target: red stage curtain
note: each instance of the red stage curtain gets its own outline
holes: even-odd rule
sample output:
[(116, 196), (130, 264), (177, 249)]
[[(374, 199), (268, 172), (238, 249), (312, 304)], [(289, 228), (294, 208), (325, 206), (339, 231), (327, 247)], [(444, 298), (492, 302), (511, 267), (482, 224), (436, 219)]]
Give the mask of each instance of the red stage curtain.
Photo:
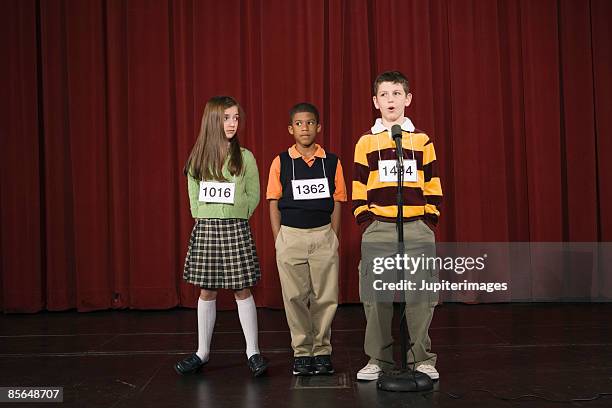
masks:
[[(612, 161), (608, 157), (612, 151), (612, 28), (612, 3), (608, 0), (471, 1), (437, 0), (298, 0), (156, 1), (4, 0), (0, 6), (2, 73), (0, 211), (2, 216), (0, 309), (11, 313), (76, 308), (83, 311), (126, 307), (146, 309), (194, 305), (198, 291), (181, 281), (183, 259), (191, 226), (182, 165), (196, 137), (204, 103), (212, 95), (233, 94), (246, 110), (246, 127), (240, 134), (243, 145), (253, 151), (259, 166), (263, 191), (272, 159), (293, 142), (286, 129), (288, 109), (299, 100), (313, 101), (322, 111), (323, 131), (319, 142), (342, 158), (347, 181), (352, 180), (353, 145), (374, 120), (370, 86), (378, 72), (401, 69), (411, 80), (414, 100), (407, 114), (435, 140), (445, 196), (438, 236), (440, 241), (612, 241)], [(251, 220), (264, 277), (255, 291), (258, 306), (282, 306), (266, 203), (264, 199)], [(344, 208), (341, 242), (341, 302), (358, 302), (359, 233), (347, 204)], [(221, 308), (234, 307), (231, 293), (220, 296)]]

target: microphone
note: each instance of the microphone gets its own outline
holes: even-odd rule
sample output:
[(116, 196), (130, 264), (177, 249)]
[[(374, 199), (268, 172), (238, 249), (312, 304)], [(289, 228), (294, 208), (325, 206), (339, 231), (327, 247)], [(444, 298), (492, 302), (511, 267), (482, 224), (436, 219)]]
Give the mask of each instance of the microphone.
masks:
[(392, 138), (394, 139), (396, 146), (396, 150), (397, 158), (403, 166), (402, 138), (402, 131), (401, 126), (396, 124), (392, 126), (391, 130)]

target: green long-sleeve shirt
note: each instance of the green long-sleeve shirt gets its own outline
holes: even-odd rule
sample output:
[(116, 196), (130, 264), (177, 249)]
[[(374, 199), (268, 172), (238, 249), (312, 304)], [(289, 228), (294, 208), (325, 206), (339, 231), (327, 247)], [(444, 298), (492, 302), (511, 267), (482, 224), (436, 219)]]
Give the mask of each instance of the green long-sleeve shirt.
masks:
[[(260, 200), (260, 188), (258, 171), (255, 159), (252, 153), (248, 149), (241, 148), (244, 170), (241, 175), (235, 176), (235, 193), (234, 204), (211, 203), (201, 202), (198, 200), (199, 194), (200, 182), (188, 174), (188, 191), (190, 202), (191, 215), (195, 218), (214, 218), (225, 219), (232, 218), (249, 219), (255, 210)], [(234, 177), (229, 173), (228, 166), (228, 159), (226, 159), (223, 168), (223, 175), (229, 181), (234, 182)]]

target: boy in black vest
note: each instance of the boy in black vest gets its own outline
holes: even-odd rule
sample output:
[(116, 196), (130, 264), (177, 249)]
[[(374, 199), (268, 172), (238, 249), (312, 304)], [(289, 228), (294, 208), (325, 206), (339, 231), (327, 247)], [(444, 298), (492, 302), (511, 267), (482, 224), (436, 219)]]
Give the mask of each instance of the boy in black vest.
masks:
[(314, 105), (307, 103), (300, 103), (291, 108), (288, 132), (295, 137), (295, 144), (274, 159), (270, 168), (267, 195), (270, 205), (270, 216), (276, 251), (276, 255), (286, 315), (291, 334), (294, 353), (293, 375), (332, 374), (334, 370), (331, 360), (331, 325), (337, 307), (338, 289), (338, 236), (340, 224), (340, 203), (347, 200), (345, 183), (340, 161), (336, 155), (325, 152), (322, 147), (315, 143), (315, 136), (320, 132), (319, 113)]

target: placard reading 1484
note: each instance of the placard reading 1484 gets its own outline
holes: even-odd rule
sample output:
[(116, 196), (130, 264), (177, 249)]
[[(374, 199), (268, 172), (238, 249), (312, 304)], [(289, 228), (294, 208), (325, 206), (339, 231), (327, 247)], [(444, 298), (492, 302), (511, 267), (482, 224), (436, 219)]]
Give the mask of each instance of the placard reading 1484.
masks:
[[(384, 182), (397, 182), (397, 160), (379, 160), (379, 181)], [(418, 176), (416, 164), (416, 160), (408, 159), (404, 159), (404, 182), (418, 182)]]
[(227, 182), (200, 181), (200, 185), (199, 202), (219, 203), (234, 204), (235, 183)]

